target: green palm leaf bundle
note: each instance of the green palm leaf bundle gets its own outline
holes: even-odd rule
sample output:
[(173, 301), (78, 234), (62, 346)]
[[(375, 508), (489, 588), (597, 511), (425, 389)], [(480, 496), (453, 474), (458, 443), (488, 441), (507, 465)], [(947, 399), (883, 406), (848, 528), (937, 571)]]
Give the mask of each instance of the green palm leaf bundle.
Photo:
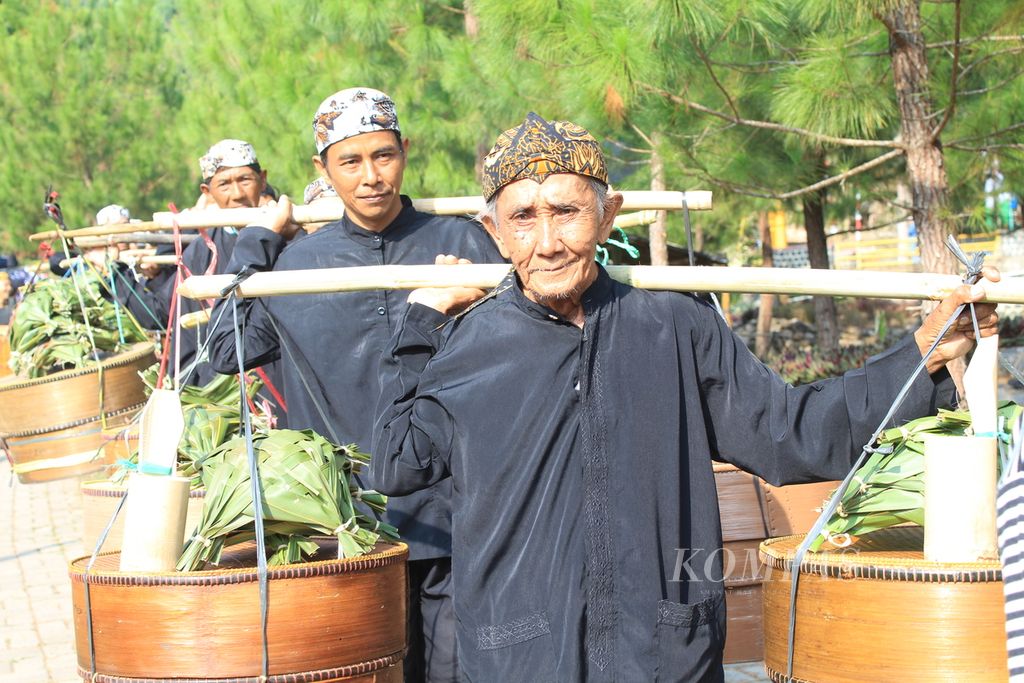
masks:
[[(192, 478), (192, 489), (202, 486), (201, 469), (204, 461), (230, 438), (239, 435), (241, 422), (239, 406), (238, 375), (218, 375), (204, 386), (185, 385), (180, 392), (184, 421), (184, 430), (178, 446), (178, 474)], [(125, 464), (115, 472), (111, 479), (117, 483), (124, 480), (138, 456), (136, 449)], [(154, 364), (141, 375), (149, 394), (156, 385), (158, 365)], [(263, 383), (250, 376), (246, 391), (251, 399), (260, 389)], [(265, 427), (264, 421), (259, 415), (252, 415), (256, 429)]]
[[(106, 286), (94, 272), (88, 271), (66, 279), (49, 279), (39, 282), (18, 306), (8, 333), (11, 352), (9, 366), (20, 377), (37, 378), (62, 370), (81, 368), (95, 361), (89, 330), (100, 358), (124, 351), (129, 345), (147, 340), (145, 334), (133, 316), (123, 307), (119, 309), (104, 296)], [(76, 280), (86, 308), (83, 312), (76, 289)]]
[[(259, 462), (264, 532), (271, 566), (299, 561), (318, 552), (315, 536), (334, 536), (338, 540), (338, 557), (354, 557), (370, 552), (381, 537), (397, 539), (397, 529), (369, 518), (356, 507), (359, 502), (376, 511), (382, 511), (387, 499), (379, 493), (360, 490), (352, 480), (370, 458), (353, 446), (338, 447), (311, 430), (266, 430), (253, 435), (253, 446)], [(202, 517), (194, 535), (186, 544), (178, 564), (178, 570), (189, 571), (200, 569), (207, 563), (218, 564), (224, 547), (253, 539), (255, 535), (251, 486), (245, 439), (238, 437), (227, 442), (205, 460), (201, 473), (206, 492)]]
[[(924, 526), (924, 439), (930, 435), (959, 436), (972, 434), (970, 412), (940, 410), (937, 415), (924, 417), (885, 431), (880, 435), (875, 451), (858, 470), (836, 510), (821, 533), (810, 546), (811, 551), (819, 550), (826, 541), (839, 546), (849, 545), (851, 538), (905, 523)], [(1001, 442), (1008, 442), (1012, 426), (1024, 410), (1014, 402), (1002, 402), (998, 410)]]

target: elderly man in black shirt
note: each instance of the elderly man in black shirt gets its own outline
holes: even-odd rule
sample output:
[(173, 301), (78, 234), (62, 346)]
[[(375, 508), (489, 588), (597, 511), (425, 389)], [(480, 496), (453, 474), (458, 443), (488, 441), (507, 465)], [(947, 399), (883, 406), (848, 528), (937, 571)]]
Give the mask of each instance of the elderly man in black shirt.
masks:
[[(240, 232), (228, 270), (284, 270), (396, 264), (430, 264), (439, 255), (455, 254), (475, 262), (502, 262), (497, 248), (480, 225), (465, 219), (430, 215), (417, 211), (400, 191), (410, 142), (402, 137), (393, 101), (384, 93), (370, 88), (349, 88), (326, 98), (314, 116), (315, 165), (344, 203), (344, 217), (288, 244), (297, 227), (290, 222), (289, 201), (282, 196), (274, 222), (269, 228), (247, 227)], [(393, 333), (409, 292), (375, 290), (360, 292), (279, 297), (242, 302), (245, 325), (244, 351), (246, 367), (281, 358), (283, 388), (291, 429), (311, 428), (341, 444), (354, 443), (369, 449), (379, 385), (381, 353)], [(410, 548), (410, 630), (405, 672), (408, 681), (459, 681), (451, 600), (449, 483), (445, 482), (388, 502), (387, 521), (395, 525)], [(211, 362), (219, 372), (238, 371), (231, 311), (212, 333)]]
[[(596, 245), (607, 237), (622, 196), (608, 191), (605, 163), (598, 143), (583, 128), (530, 115), (522, 125), (504, 133), (484, 162), (485, 225), (515, 270), (491, 297), (452, 321), (447, 316), (481, 295), (477, 290), (415, 290), (387, 354), (371, 468), (376, 485), (387, 494), (403, 495), (451, 479), (453, 491), (453, 569), (460, 663), (470, 681), (722, 681), (725, 615), (719, 516), (710, 458), (723, 458), (776, 484), (842, 477), (947, 318), (959, 303), (983, 297), (982, 287), (963, 287), (941, 305), (916, 334), (842, 377), (793, 388), (756, 359), (711, 308), (692, 296), (644, 291), (613, 281), (594, 260)], [(925, 374), (917, 378), (897, 417), (901, 420), (931, 413), (952, 387), (943, 364), (972, 345), (967, 321), (940, 345)], [(994, 334), (996, 318), (993, 305), (977, 306), (983, 334)], [(699, 556), (686, 573), (676, 571), (679, 554)]]

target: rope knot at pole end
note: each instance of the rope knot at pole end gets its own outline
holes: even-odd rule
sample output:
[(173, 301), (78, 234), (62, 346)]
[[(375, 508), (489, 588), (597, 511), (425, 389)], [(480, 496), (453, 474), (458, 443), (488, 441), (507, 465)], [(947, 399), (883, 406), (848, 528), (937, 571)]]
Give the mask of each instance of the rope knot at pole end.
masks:
[(946, 246), (958, 261), (966, 268), (966, 272), (963, 277), (963, 281), (968, 284), (974, 284), (981, 278), (984, 261), (989, 252), (985, 251), (976, 252), (970, 255), (966, 254), (953, 235), (947, 235), (945, 242)]
[(226, 297), (233, 292), (247, 279), (256, 272), (254, 269), (247, 265), (242, 270), (238, 272), (230, 283), (220, 291), (220, 297)]

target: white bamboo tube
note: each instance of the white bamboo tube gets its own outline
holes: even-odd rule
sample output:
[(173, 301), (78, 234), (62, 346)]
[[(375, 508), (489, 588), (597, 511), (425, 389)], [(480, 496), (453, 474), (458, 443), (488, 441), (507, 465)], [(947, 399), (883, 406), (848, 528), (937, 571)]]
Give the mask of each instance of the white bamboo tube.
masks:
[(190, 479), (186, 477), (167, 475), (154, 475), (135, 472), (129, 478), (123, 539), (120, 560), (120, 572), (161, 572), (174, 571), (183, 547)]
[(998, 559), (996, 517), (997, 457), (997, 440), (990, 437), (958, 436), (935, 436), (925, 437), (924, 504), (925, 528), (924, 555), (926, 560), (947, 563), (971, 562)]
[(978, 340), (963, 379), (964, 388), (970, 411), (972, 430), (975, 435), (995, 436), (997, 428), (998, 349), (999, 335), (993, 335)]
[[(608, 266), (612, 278), (639, 288), (656, 290), (842, 296), (874, 298), (942, 300), (962, 282), (956, 275), (831, 270), (693, 266)], [(401, 265), (261, 272), (254, 274), (242, 283), (237, 292), (243, 297), (259, 297), (330, 292), (453, 286), (493, 288), (505, 277), (511, 267), (499, 264), (474, 264), (461, 266)], [(233, 275), (190, 276), (181, 286), (182, 295), (193, 299), (220, 298), (220, 292), (232, 282)], [(1003, 303), (1024, 303), (1024, 281), (1004, 280), (997, 283), (985, 282), (988, 301)]]
[[(169, 229), (176, 223), (180, 229), (187, 230), (214, 227), (242, 227), (253, 224), (267, 224), (269, 210), (264, 208), (188, 210), (180, 213), (164, 212), (153, 213), (153, 221), (111, 226), (98, 226), (63, 232), (67, 238), (114, 235), (135, 232), (145, 232)], [(624, 201), (621, 211), (657, 210), (682, 210), (684, 197), (689, 210), (710, 210), (712, 206), (712, 191), (621, 191)], [(418, 210), (439, 215), (474, 215), (484, 208), (483, 196), (414, 199), (413, 204)], [(307, 205), (298, 204), (293, 207), (293, 219), (299, 224), (327, 222), (340, 219), (345, 207), (339, 198), (326, 198)], [(30, 239), (34, 241), (57, 238), (57, 230), (31, 235)]]

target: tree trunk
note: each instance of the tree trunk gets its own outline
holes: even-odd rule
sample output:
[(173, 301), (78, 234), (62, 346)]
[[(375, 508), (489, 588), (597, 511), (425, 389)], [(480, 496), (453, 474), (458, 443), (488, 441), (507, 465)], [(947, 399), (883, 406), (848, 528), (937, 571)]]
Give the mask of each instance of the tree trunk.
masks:
[[(946, 237), (956, 232), (947, 210), (949, 186), (940, 142), (932, 133), (942, 116), (934, 116), (929, 87), (929, 72), (918, 0), (903, 0), (880, 18), (889, 32), (889, 50), (892, 62), (893, 79), (900, 111), (902, 140), (905, 146), (907, 170), (913, 203), (912, 212), (917, 231), (923, 271), (939, 273), (959, 273), (958, 263), (944, 244)], [(967, 364), (962, 359), (946, 365), (962, 396), (962, 376)], [(934, 308), (934, 303), (922, 302), (922, 317)]]
[[(805, 194), (802, 199), (803, 207), (804, 225), (807, 237), (808, 256), (811, 268), (820, 269), (830, 269), (825, 231), (824, 210), (826, 199), (826, 190), (822, 188), (816, 192)], [(817, 343), (819, 352), (834, 353), (839, 351), (839, 335), (837, 319), (837, 311), (834, 298), (827, 296), (815, 296), (814, 300), (815, 320), (817, 331)], [(824, 171), (824, 152), (819, 149), (814, 152), (810, 160), (818, 170)]]
[(472, 0), (466, 0), (464, 3), (464, 29), (466, 34), (469, 38), (474, 40), (479, 37), (479, 20), (474, 11)]
[(913, 203), (913, 216), (917, 230), (923, 268), (926, 272), (945, 273), (958, 273), (957, 263), (944, 244), (947, 235), (954, 234), (954, 227), (946, 210), (949, 192), (949, 185), (940, 142), (931, 134), (941, 117), (932, 116), (933, 110), (929, 89), (929, 73), (918, 0), (903, 0), (881, 18), (889, 33), (893, 78), (901, 119), (901, 137), (906, 149), (906, 162)]
[[(770, 349), (772, 312), (775, 297), (771, 294), (762, 294), (759, 298), (759, 307), (755, 337), (755, 355), (763, 360)], [(762, 244), (763, 267), (773, 267), (773, 261), (770, 231), (767, 212), (761, 211), (758, 216), (760, 240)]]
[[(658, 211), (656, 220), (649, 227), (650, 257), (652, 265), (661, 266), (668, 265), (667, 228), (666, 230), (667, 211)], [(660, 133), (651, 133), (651, 140), (654, 144), (652, 151), (650, 164), (651, 172), (651, 190), (658, 191), (665, 190), (665, 178), (664, 163), (658, 149), (661, 139)]]

